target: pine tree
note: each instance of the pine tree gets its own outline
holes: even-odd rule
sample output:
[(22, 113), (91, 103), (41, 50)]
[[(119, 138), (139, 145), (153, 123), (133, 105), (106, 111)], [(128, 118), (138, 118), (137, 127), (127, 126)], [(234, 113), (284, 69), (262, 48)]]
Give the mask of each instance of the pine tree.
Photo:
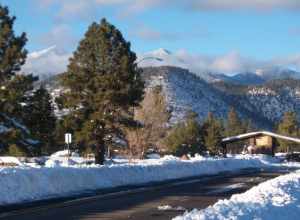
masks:
[(15, 36), (13, 29), (14, 22), (16, 18), (9, 16), (9, 12), (8, 8), (0, 5), (0, 53), (0, 82), (6, 82), (14, 76), (16, 72), (20, 70), (22, 65), (25, 63), (27, 52), (24, 48), (27, 40), (25, 32), (20, 35), (22, 36)]
[(52, 105), (51, 97), (47, 90), (42, 86), (38, 89), (37, 89), (29, 99), (28, 103), (25, 109), (25, 123), (29, 128), (35, 139), (40, 140), (43, 146), (42, 152), (46, 153), (50, 153), (52, 145), (54, 145), (54, 135), (56, 124), (56, 118), (54, 114), (54, 109)]
[(245, 130), (242, 122), (235, 110), (234, 108), (231, 108), (228, 113), (226, 127), (226, 135), (229, 136), (234, 136), (243, 133), (244, 131)]
[(249, 118), (248, 120), (244, 120), (242, 123), (243, 131), (245, 133), (253, 132), (255, 128), (251, 120)]
[[(241, 120), (234, 108), (231, 108), (228, 113), (227, 118), (225, 133), (227, 137), (238, 135), (244, 133), (248, 129), (248, 125), (247, 122)], [(227, 145), (231, 152), (240, 153), (243, 148), (244, 143), (243, 141), (239, 141), (239, 142), (232, 143)]]
[(144, 85), (141, 79), (140, 72), (137, 68), (136, 63), (136, 55), (130, 49), (130, 43), (125, 41), (120, 31), (104, 19), (103, 18), (100, 24), (94, 22), (89, 28), (70, 61), (67, 71), (64, 75), (62, 85), (67, 89), (62, 98), (65, 107), (71, 109), (71, 115), (77, 122), (79, 129), (75, 130), (75, 139), (78, 145), (94, 148), (96, 163), (103, 163), (105, 148), (105, 142), (112, 133), (119, 133), (121, 126), (127, 123), (130, 116), (129, 111), (130, 107), (138, 105), (142, 98)]
[[(285, 112), (281, 121), (278, 125), (277, 130), (279, 134), (285, 135), (293, 137), (297, 137), (299, 134), (299, 123), (297, 119), (297, 116), (295, 112)], [(299, 147), (298, 145), (293, 142), (286, 141), (282, 140), (278, 140), (280, 145), (281, 150), (285, 150), (287, 152), (291, 149), (289, 148), (294, 148)]]
[(188, 113), (185, 121), (178, 124), (174, 127), (164, 141), (169, 150), (169, 152), (177, 156), (181, 156), (184, 155), (189, 154), (193, 155), (197, 153), (202, 154), (205, 150), (204, 144), (203, 141), (203, 134), (200, 126), (197, 120), (197, 115), (193, 113)]
[(20, 70), (22, 65), (25, 63), (27, 52), (24, 48), (27, 40), (25, 32), (18, 36), (15, 35), (13, 29), (15, 19), (14, 15), (13, 17), (9, 16), (9, 12), (8, 8), (0, 5), (0, 112), (5, 113), (12, 116), (20, 116), (22, 109), (21, 103), (24, 101), (24, 98), (27, 91), (32, 90), (32, 82), (37, 79), (30, 75), (21, 75), (17, 74)]
[(212, 113), (210, 111), (209, 113), (206, 120), (204, 122), (202, 126), (202, 129), (204, 133), (204, 142), (207, 149), (213, 154), (217, 154), (219, 151), (221, 144), (222, 137), (223, 131), (223, 126), (220, 120), (216, 119)]
[[(0, 123), (3, 124), (7, 123), (11, 124), (12, 120), (18, 123), (22, 123), (23, 109), (24, 104), (26, 104), (27, 93), (33, 89), (33, 82), (38, 79), (30, 75), (22, 75), (18, 73), (25, 62), (27, 53), (26, 49), (24, 49), (27, 40), (25, 32), (18, 36), (16, 36), (13, 29), (14, 23), (16, 18), (14, 16), (10, 16), (8, 8), (0, 5), (0, 117)], [(1, 135), (1, 145), (7, 148), (9, 146), (16, 146), (22, 142), (21, 139), (26, 139), (28, 135), (20, 126), (15, 126), (10, 128), (10, 132)], [(25, 151), (28, 149), (20, 149)]]

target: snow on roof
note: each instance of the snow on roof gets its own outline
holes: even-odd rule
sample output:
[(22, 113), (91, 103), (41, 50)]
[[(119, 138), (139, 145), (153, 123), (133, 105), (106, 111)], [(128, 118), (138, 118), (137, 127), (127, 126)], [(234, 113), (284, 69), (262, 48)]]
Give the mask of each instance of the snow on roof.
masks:
[(300, 139), (298, 138), (291, 137), (282, 135), (267, 131), (258, 131), (256, 132), (252, 132), (239, 135), (225, 138), (222, 139), (222, 142), (232, 142), (238, 140), (245, 139), (256, 136), (263, 135), (271, 136), (272, 137), (286, 140), (295, 142), (300, 143)]

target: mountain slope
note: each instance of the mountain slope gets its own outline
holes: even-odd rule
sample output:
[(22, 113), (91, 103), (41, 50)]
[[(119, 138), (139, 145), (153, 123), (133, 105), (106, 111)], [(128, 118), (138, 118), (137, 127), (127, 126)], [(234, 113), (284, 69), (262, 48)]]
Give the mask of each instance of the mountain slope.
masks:
[[(223, 82), (225, 81), (217, 81), (213, 83), (208, 83), (197, 75), (183, 68), (169, 66), (151, 67), (143, 68), (142, 76), (146, 82), (146, 86), (150, 86), (161, 85), (166, 95), (168, 106), (172, 111), (171, 123), (175, 123), (183, 118), (188, 110), (192, 110), (199, 114), (199, 120), (203, 120), (207, 115), (209, 111), (222, 118), (227, 118), (227, 111), (233, 106), (241, 117), (249, 119), (258, 127), (271, 129), (279, 122), (284, 112), (289, 111), (294, 111), (300, 116), (300, 80), (289, 79), (283, 80), (275, 80), (264, 83), (261, 85), (245, 85)], [(44, 82), (54, 97), (58, 95), (61, 88), (57, 82), (59, 75)]]
[(266, 82), (266, 80), (256, 74), (250, 72), (246, 72), (244, 73), (240, 73), (233, 76), (231, 78), (236, 84), (247, 85), (258, 85), (262, 84)]
[(284, 112), (291, 111), (296, 112), (300, 120), (300, 80), (293, 79), (289, 79), (281, 80), (283, 79), (273, 80), (263, 84), (264, 85), (248, 86), (240, 86), (224, 83), (214, 83), (215, 88), (216, 88), (230, 96), (233, 101), (234, 99), (237, 106), (242, 106), (250, 112), (257, 115), (253, 118), (257, 121), (259, 116), (263, 123), (264, 124), (269, 124), (273, 126), (277, 124), (281, 119), (284, 113)]
[(228, 104), (223, 100), (223, 96), (220, 92), (200, 78), (185, 69), (174, 67), (164, 66), (166, 67), (151, 67), (143, 69), (143, 76), (146, 81), (148, 86), (162, 85), (167, 98), (168, 104), (172, 111), (172, 115), (171, 122), (175, 122), (182, 119), (185, 115), (188, 110), (192, 110), (198, 113), (200, 119), (204, 119), (207, 115), (209, 111), (214, 113), (217, 117), (225, 117), (229, 108)]
[(251, 86), (228, 83), (221, 81), (214, 83), (208, 83), (196, 75), (183, 68), (164, 66), (166, 67), (160, 67), (144, 68), (144, 76), (149, 85), (162, 85), (166, 93), (168, 102), (170, 107), (173, 111), (172, 117), (172, 121), (175, 122), (183, 118), (187, 110), (192, 110), (198, 113), (200, 119), (205, 118), (209, 111), (214, 113), (217, 117), (226, 118), (229, 107), (234, 107), (241, 117), (250, 119), (257, 127), (271, 129), (279, 122), (285, 111), (294, 111), (300, 117), (300, 80), (293, 79), (277, 80), (270, 81), (259, 85), (253, 85)]

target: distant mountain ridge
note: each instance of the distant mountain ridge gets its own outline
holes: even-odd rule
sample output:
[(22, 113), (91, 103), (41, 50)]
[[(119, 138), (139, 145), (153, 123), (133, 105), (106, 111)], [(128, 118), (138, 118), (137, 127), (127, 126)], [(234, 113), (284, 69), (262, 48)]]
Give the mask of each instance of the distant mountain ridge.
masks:
[(197, 73), (199, 74), (196, 74), (205, 80), (210, 83), (220, 82), (221, 81), (229, 83), (244, 85), (261, 85), (269, 81), (280, 79), (300, 79), (300, 72), (297, 72), (293, 70), (273, 67), (275, 68), (267, 69), (263, 70), (263, 69), (258, 70), (255, 72), (244, 72), (232, 75), (231, 76), (223, 74), (217, 73), (210, 73), (212, 72), (206, 73)]
[[(199, 115), (199, 120), (203, 120), (207, 116), (208, 112), (214, 113), (217, 117), (226, 118), (229, 109), (233, 106), (241, 117), (251, 120), (257, 127), (271, 129), (279, 122), (285, 111), (295, 111), (300, 117), (300, 80), (294, 79), (278, 79), (265, 82), (259, 85), (246, 85), (230, 83), (223, 81), (216, 81), (209, 83), (196, 74), (182, 68), (170, 66), (162, 66), (160, 67), (149, 67), (143, 68), (142, 76), (145, 81), (147, 86), (161, 85), (166, 96), (168, 106), (172, 111), (171, 123), (175, 123), (183, 119), (187, 111), (192, 110)], [(43, 82), (55, 97), (61, 89), (58, 82), (59, 75)]]
[(218, 81), (222, 81), (230, 83), (245, 85), (259, 85), (271, 80), (278, 79), (284, 79), (289, 78), (296, 79), (300, 79), (300, 72), (290, 69), (286, 67), (274, 66), (267, 66), (258, 68), (252, 67), (251, 71), (247, 70), (247, 71), (234, 72), (224, 73), (214, 70), (212, 61), (206, 57), (199, 56), (194, 57), (189, 55), (184, 52), (179, 52), (173, 53), (168, 50), (161, 48), (142, 54), (140, 58), (153, 57), (160, 58), (160, 60), (150, 59), (146, 61), (141, 63), (142, 67), (146, 67), (150, 66), (154, 67), (165, 66), (174, 66), (186, 69), (188, 69), (206, 81), (210, 83), (214, 83)]
[(226, 118), (230, 107), (234, 107), (241, 117), (250, 119), (258, 127), (271, 129), (279, 122), (285, 111), (295, 111), (300, 117), (300, 80), (294, 79), (278, 79), (264, 82), (259, 85), (248, 85), (234, 84), (222, 81), (216, 81), (213, 83), (208, 83), (196, 74), (192, 73), (185, 69), (165, 66), (166, 67), (156, 67), (144, 68), (143, 74), (148, 85), (162, 85), (166, 94), (169, 105), (173, 111), (172, 120), (177, 121), (182, 119), (188, 110), (192, 110), (198, 113), (200, 121), (207, 116), (208, 112), (213, 112), (217, 117)]

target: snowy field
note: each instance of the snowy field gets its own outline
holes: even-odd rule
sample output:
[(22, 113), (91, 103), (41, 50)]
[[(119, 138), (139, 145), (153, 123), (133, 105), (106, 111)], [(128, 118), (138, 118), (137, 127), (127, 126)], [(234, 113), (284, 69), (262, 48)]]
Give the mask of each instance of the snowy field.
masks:
[(16, 167), (4, 167), (0, 168), (0, 205), (5, 205), (33, 201), (50, 198), (62, 197), (85, 192), (91, 190), (96, 190), (122, 186), (143, 184), (152, 182), (169, 180), (196, 176), (217, 174), (226, 171), (235, 171), (246, 168), (266, 168), (272, 166), (281, 166), (278, 159), (265, 156), (247, 156), (245, 155), (231, 156), (227, 158), (207, 158), (199, 156), (188, 160), (182, 160), (172, 156), (168, 156), (158, 159), (137, 160), (129, 164), (127, 160), (116, 160), (103, 166), (97, 165), (89, 165), (83, 164), (84, 160), (76, 155), (71, 156), (69, 159), (60, 154), (50, 156), (43, 167), (35, 164), (20, 164)]
[(300, 171), (297, 171), (290, 174), (284, 175), (260, 184), (241, 194), (235, 194), (229, 199), (219, 201), (212, 206), (202, 210), (194, 210), (181, 216), (174, 218), (174, 220), (191, 220), (218, 219), (223, 220), (227, 219), (236, 220), (234, 219), (245, 220), (255, 219), (286, 220), (299, 219), (300, 209)]

